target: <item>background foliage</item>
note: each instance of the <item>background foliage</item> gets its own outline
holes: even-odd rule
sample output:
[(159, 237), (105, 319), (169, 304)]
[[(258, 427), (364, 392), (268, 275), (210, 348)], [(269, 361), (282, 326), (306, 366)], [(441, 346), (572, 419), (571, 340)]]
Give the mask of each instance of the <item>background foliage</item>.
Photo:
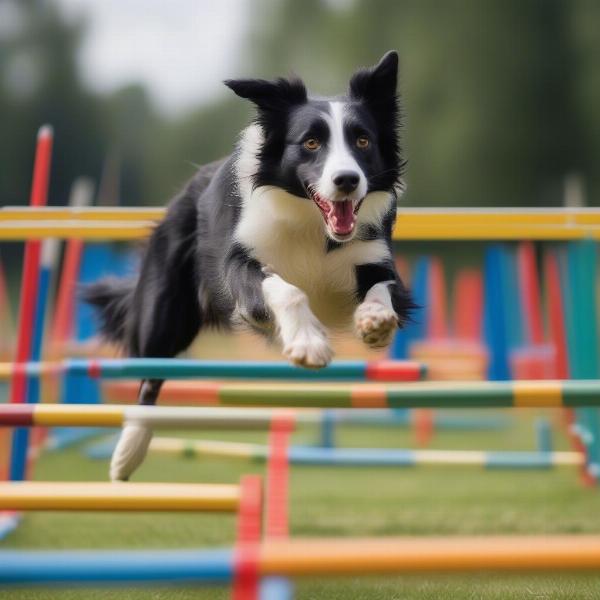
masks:
[[(343, 92), (350, 74), (357, 66), (374, 63), (387, 48), (398, 48), (402, 61), (402, 92), (406, 112), (404, 137), (409, 161), (407, 203), (413, 205), (561, 205), (565, 178), (577, 173), (585, 184), (588, 204), (598, 204), (600, 180), (600, 3), (592, 0), (340, 0), (257, 0), (254, 4), (237, 70), (222, 76), (275, 76), (293, 71), (304, 77), (312, 89), (322, 94)], [(156, 108), (144, 86), (135, 82), (109, 95), (100, 95), (85, 89), (78, 67), (77, 50), (86, 33), (86, 22), (68, 22), (54, 3), (40, 0), (11, 0), (22, 15), (20, 28), (0, 34), (0, 204), (22, 204), (27, 201), (34, 135), (41, 122), (52, 122), (57, 134), (51, 203), (65, 204), (72, 180), (83, 173), (99, 181), (104, 170), (104, 196), (117, 196), (123, 204), (163, 204), (193, 172), (194, 165), (228, 154), (242, 125), (251, 117), (251, 108), (226, 91), (213, 102), (168, 118)]]

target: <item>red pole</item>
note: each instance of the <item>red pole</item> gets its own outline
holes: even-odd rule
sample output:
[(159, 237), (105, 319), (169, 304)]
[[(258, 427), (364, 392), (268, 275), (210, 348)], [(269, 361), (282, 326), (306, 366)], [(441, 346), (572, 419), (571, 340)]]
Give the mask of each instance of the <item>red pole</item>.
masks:
[[(26, 362), (30, 356), (39, 277), (41, 244), (41, 240), (28, 240), (25, 244), (25, 249), (22, 284), (20, 298), (15, 362)], [(53, 132), (51, 126), (45, 125), (39, 129), (37, 140), (30, 203), (31, 207), (41, 207), (46, 205), (47, 199), (53, 137)], [(26, 386), (26, 375), (22, 370), (16, 369), (11, 379), (10, 398), (10, 403), (21, 403), (25, 402)]]
[(443, 266), (439, 258), (432, 258), (429, 273), (429, 293), (428, 293), (430, 313), (427, 336), (431, 340), (448, 338), (446, 303), (446, 290)]
[(267, 472), (265, 535), (271, 537), (285, 538), (289, 536), (288, 500), (289, 488), (289, 456), (288, 458), (290, 436), (294, 428), (294, 412), (288, 412), (274, 417), (271, 427), (269, 443), (269, 452)]
[(483, 288), (481, 272), (475, 269), (464, 269), (459, 272), (455, 281), (454, 300), (454, 333), (457, 339), (477, 342), (481, 342), (481, 332), (483, 317)]
[(544, 339), (541, 311), (540, 291), (538, 282), (534, 244), (531, 242), (524, 242), (519, 245), (518, 252), (518, 269), (521, 292), (523, 311), (528, 338), (526, 344), (536, 345), (543, 344)]

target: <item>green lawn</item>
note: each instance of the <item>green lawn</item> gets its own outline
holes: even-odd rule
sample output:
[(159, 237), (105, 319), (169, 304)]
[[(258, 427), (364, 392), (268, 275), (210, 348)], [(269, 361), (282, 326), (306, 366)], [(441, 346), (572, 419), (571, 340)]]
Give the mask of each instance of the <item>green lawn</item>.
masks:
[[(351, 536), (434, 535), (536, 533), (600, 533), (599, 491), (581, 488), (575, 470), (567, 468), (550, 471), (486, 471), (470, 467), (379, 468), (375, 469), (293, 467), (291, 485), (291, 522), (293, 534), (316, 536)], [(29, 514), (14, 534), (0, 544), (0, 548), (175, 548), (231, 545), (234, 534), (233, 516), (138, 514), (131, 515), (39, 513)], [(600, 576), (581, 575), (481, 576), (420, 576), (306, 580), (297, 582), (298, 600), (375, 600), (436, 599), (479, 600), (600, 598)], [(215, 600), (228, 597), (228, 590), (155, 587), (149, 588), (51, 589), (21, 588), (1, 592), (2, 600), (98, 600), (102, 599)], [(235, 482), (245, 472), (262, 472), (262, 466), (223, 459), (185, 459), (151, 456), (134, 479), (140, 481), (182, 481)], [(442, 432), (435, 436), (433, 448), (533, 449), (533, 414), (520, 410), (513, 427), (500, 431), (478, 432)], [(36, 467), (37, 480), (105, 480), (108, 464), (87, 460), (78, 448), (44, 456)], [(339, 442), (349, 447), (362, 445), (404, 447), (412, 445), (411, 433), (399, 429), (377, 427), (361, 428), (346, 426), (339, 433)], [(208, 438), (253, 441), (265, 440), (264, 434), (211, 432)], [(316, 432), (305, 428), (295, 435), (298, 444), (316, 439)], [(566, 448), (565, 439), (556, 439), (558, 448)]]

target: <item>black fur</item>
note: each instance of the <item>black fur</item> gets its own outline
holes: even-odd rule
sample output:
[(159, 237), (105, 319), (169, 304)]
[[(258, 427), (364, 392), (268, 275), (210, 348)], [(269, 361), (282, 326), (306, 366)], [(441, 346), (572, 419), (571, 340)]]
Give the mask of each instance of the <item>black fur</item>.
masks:
[[(241, 319), (269, 336), (275, 329), (273, 319), (262, 293), (266, 265), (258, 261), (252, 250), (234, 237), (243, 206), (240, 190), (245, 182), (238, 180), (236, 166), (242, 150), (238, 146), (230, 157), (203, 167), (169, 206), (166, 216), (153, 232), (145, 249), (139, 277), (124, 281), (106, 280), (89, 286), (82, 296), (99, 310), (102, 335), (122, 346), (127, 354), (134, 357), (173, 357), (188, 347), (201, 329), (208, 327), (228, 328)], [(318, 153), (311, 153), (302, 146), (307, 136), (315, 135), (326, 142), (328, 131), (323, 116), (327, 101), (309, 99), (302, 81), (280, 79), (273, 82), (261, 80), (230, 80), (225, 83), (238, 95), (254, 102), (258, 108), (257, 121), (264, 135), (261, 147), (257, 151), (257, 170), (252, 175), (252, 186), (274, 186), (310, 203), (309, 188), (325, 159)], [(395, 212), (395, 193), (403, 167), (396, 128), (399, 116), (396, 92), (397, 55), (389, 52), (376, 67), (358, 72), (350, 82), (344, 135), (368, 181), (368, 191), (387, 191), (392, 199), (389, 210), (381, 223), (364, 226), (358, 233), (356, 240), (384, 240), (391, 252), (391, 235)], [(413, 304), (391, 261), (356, 266), (356, 302), (362, 301), (371, 286), (382, 281), (390, 281), (390, 296), (401, 325)], [(153, 405), (160, 390), (161, 380), (143, 381), (138, 400)], [(353, 142), (361, 134), (375, 141), (368, 150), (359, 150)], [(344, 244), (326, 236), (324, 250), (336, 253)]]

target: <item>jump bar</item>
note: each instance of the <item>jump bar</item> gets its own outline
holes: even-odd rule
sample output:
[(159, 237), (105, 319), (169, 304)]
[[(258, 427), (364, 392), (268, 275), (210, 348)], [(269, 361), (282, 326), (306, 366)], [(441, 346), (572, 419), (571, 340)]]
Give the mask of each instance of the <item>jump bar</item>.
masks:
[[(0, 405), (0, 426), (9, 426), (30, 427), (34, 426), (91, 427), (119, 427), (128, 422), (134, 422), (146, 425), (152, 429), (177, 428), (187, 429), (194, 428), (206, 429), (210, 428), (265, 429), (269, 428), (273, 420), (281, 414), (282, 410), (263, 408), (184, 407), (92, 405), (59, 404), (40, 404), (36, 405)], [(316, 422), (320, 418), (317, 411), (299, 411), (294, 419), (301, 422)]]
[[(509, 240), (523, 239), (556, 240), (579, 239), (590, 237), (600, 239), (600, 211), (596, 209), (524, 209), (514, 208), (492, 209), (479, 208), (467, 209), (452, 209), (427, 208), (423, 209), (402, 209), (398, 214), (392, 237), (397, 240)], [(6, 207), (0, 210), (0, 239), (18, 240), (48, 237), (113, 240), (139, 239), (148, 236), (157, 220), (161, 219), (165, 213), (164, 209), (148, 207), (138, 208), (99, 208), (74, 209), (67, 207), (43, 209), (28, 209), (20, 207)]]
[(119, 511), (228, 512), (236, 512), (239, 502), (239, 486), (222, 484), (139, 483), (63, 482), (27, 482), (16, 482), (0, 483), (0, 509), (27, 511)]
[[(119, 426), (126, 420), (149, 420), (160, 427), (163, 418), (173, 423), (181, 416), (181, 426), (185, 427), (185, 419), (207, 419), (207, 423), (217, 415), (228, 421), (224, 413), (206, 412), (219, 406), (290, 408), (488, 408), (499, 407), (600, 407), (600, 380), (573, 380), (567, 381), (451, 382), (437, 383), (422, 382), (399, 384), (296, 384), (236, 383), (210, 385), (206, 399), (213, 407), (152, 407), (73, 405), (38, 405), (0, 406), (0, 426), (50, 425), (55, 426)], [(241, 418), (252, 413), (237, 413)], [(255, 418), (262, 413), (254, 413)]]
[[(258, 565), (261, 576), (369, 575), (382, 574), (466, 572), (600, 571), (600, 536), (578, 536), (542, 536), (419, 538), (392, 538), (381, 540), (355, 538), (346, 540), (295, 539), (265, 542), (258, 547)], [(233, 551), (225, 549), (212, 551), (193, 550), (177, 551), (86, 551), (68, 552), (46, 551), (0, 551), (0, 585), (15, 584), (81, 583), (103, 582), (128, 583), (151, 581), (202, 583), (226, 583), (231, 581), (233, 573)]]
[[(421, 465), (471, 465), (491, 469), (540, 469), (563, 465), (572, 465), (581, 466), (585, 460), (583, 454), (578, 452), (506, 451), (448, 450), (421, 450), (382, 448), (324, 448), (305, 446), (289, 446), (288, 451), (288, 459), (291, 464), (322, 466), (365, 466), (415, 467)], [(269, 456), (268, 447), (262, 444), (154, 437), (150, 445), (150, 452), (202, 458), (208, 456), (235, 458), (259, 462), (265, 462)], [(110, 456), (115, 446), (111, 443), (96, 446), (90, 454), (94, 458), (105, 458)]]
[(426, 367), (421, 363), (413, 361), (337, 361), (320, 370), (296, 367), (285, 362), (267, 361), (212, 361), (181, 359), (165, 359), (143, 358), (142, 359), (68, 360), (57, 362), (0, 363), (0, 378), (8, 378), (16, 371), (23, 371), (30, 376), (49, 374), (60, 374), (79, 375), (107, 379), (126, 379), (157, 378), (180, 379), (203, 378), (269, 379), (290, 380), (376, 381), (391, 382), (418, 381), (426, 375)]

